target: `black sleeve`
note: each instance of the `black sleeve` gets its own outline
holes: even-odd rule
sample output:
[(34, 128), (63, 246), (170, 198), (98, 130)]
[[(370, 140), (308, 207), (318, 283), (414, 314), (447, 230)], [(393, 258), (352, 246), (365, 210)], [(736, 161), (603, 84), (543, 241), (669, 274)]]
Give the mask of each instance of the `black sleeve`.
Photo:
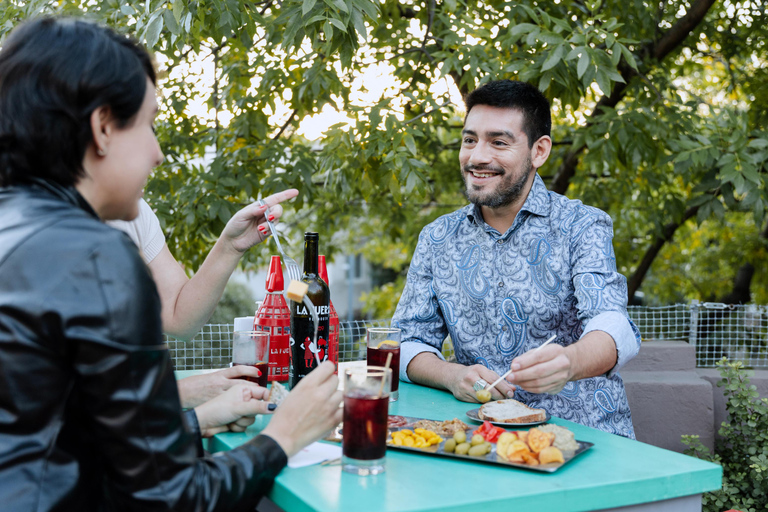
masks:
[(198, 458), (199, 436), (189, 429), (198, 423), (193, 411), (194, 424), (184, 421), (169, 353), (162, 343), (159, 298), (148, 270), (125, 236), (114, 243), (97, 245), (89, 260), (82, 262), (72, 283), (79, 292), (91, 297), (87, 306), (73, 299), (72, 314), (64, 322), (65, 337), (72, 346), (73, 364), (77, 377), (74, 391), (89, 423), (86, 427), (99, 451), (110, 487), (108, 494), (122, 510), (193, 510), (197, 511), (252, 510), (271, 486), (274, 478), (287, 463), (286, 455), (278, 445), (268, 437), (260, 436), (238, 449), (211, 457)]

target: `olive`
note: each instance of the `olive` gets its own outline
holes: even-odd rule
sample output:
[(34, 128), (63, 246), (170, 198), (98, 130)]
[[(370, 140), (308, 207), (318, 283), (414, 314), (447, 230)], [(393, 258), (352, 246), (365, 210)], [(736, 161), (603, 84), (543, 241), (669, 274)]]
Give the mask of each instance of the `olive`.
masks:
[(476, 434), (471, 439), (471, 445), (474, 446), (482, 444), (486, 441), (485, 440), (482, 435)]
[(444, 452), (449, 453), (453, 453), (456, 448), (457, 444), (457, 443), (455, 439), (448, 439), (445, 443), (443, 448)]
[(458, 444), (464, 443), (466, 440), (466, 433), (463, 431), (458, 431), (454, 433), (453, 438), (456, 442)]
[(465, 455), (469, 452), (470, 448), (470, 444), (465, 442), (458, 444), (455, 448), (455, 453), (459, 455)]
[(491, 399), (491, 394), (490, 390), (482, 389), (476, 392), (476, 396), (477, 400), (481, 403), (486, 403), (490, 401)]
[(483, 456), (487, 454), (486, 447), (484, 444), (473, 445), (469, 450), (468, 453), (471, 456)]

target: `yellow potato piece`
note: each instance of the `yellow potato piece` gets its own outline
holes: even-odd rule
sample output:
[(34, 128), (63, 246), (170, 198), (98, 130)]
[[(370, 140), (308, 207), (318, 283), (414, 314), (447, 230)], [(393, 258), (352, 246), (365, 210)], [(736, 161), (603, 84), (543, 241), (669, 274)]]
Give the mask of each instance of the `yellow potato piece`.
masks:
[(561, 450), (553, 446), (549, 446), (541, 450), (539, 454), (539, 462), (542, 464), (546, 464), (551, 462), (564, 463), (564, 459)]

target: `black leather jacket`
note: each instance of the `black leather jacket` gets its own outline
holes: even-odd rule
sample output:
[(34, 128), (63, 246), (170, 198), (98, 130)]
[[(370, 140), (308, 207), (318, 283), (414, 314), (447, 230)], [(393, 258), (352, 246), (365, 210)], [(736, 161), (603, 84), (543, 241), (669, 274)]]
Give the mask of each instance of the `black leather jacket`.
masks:
[(152, 277), (128, 236), (101, 223), (92, 209), (75, 190), (40, 180), (23, 186), (0, 188), (0, 511), (175, 510), (179, 511), (252, 510), (287, 461), (284, 451), (270, 438), (262, 435), (236, 450), (205, 458), (197, 458), (198, 438), (183, 419), (171, 361), (161, 338), (160, 303)]

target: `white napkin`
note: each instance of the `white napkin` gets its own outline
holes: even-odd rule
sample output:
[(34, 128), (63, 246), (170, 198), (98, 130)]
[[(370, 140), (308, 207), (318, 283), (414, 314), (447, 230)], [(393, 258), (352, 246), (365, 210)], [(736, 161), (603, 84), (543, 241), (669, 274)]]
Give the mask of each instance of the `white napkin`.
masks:
[(328, 444), (326, 443), (315, 442), (288, 459), (288, 466), (291, 468), (298, 468), (320, 463), (329, 460), (340, 458), (342, 453), (341, 445)]

